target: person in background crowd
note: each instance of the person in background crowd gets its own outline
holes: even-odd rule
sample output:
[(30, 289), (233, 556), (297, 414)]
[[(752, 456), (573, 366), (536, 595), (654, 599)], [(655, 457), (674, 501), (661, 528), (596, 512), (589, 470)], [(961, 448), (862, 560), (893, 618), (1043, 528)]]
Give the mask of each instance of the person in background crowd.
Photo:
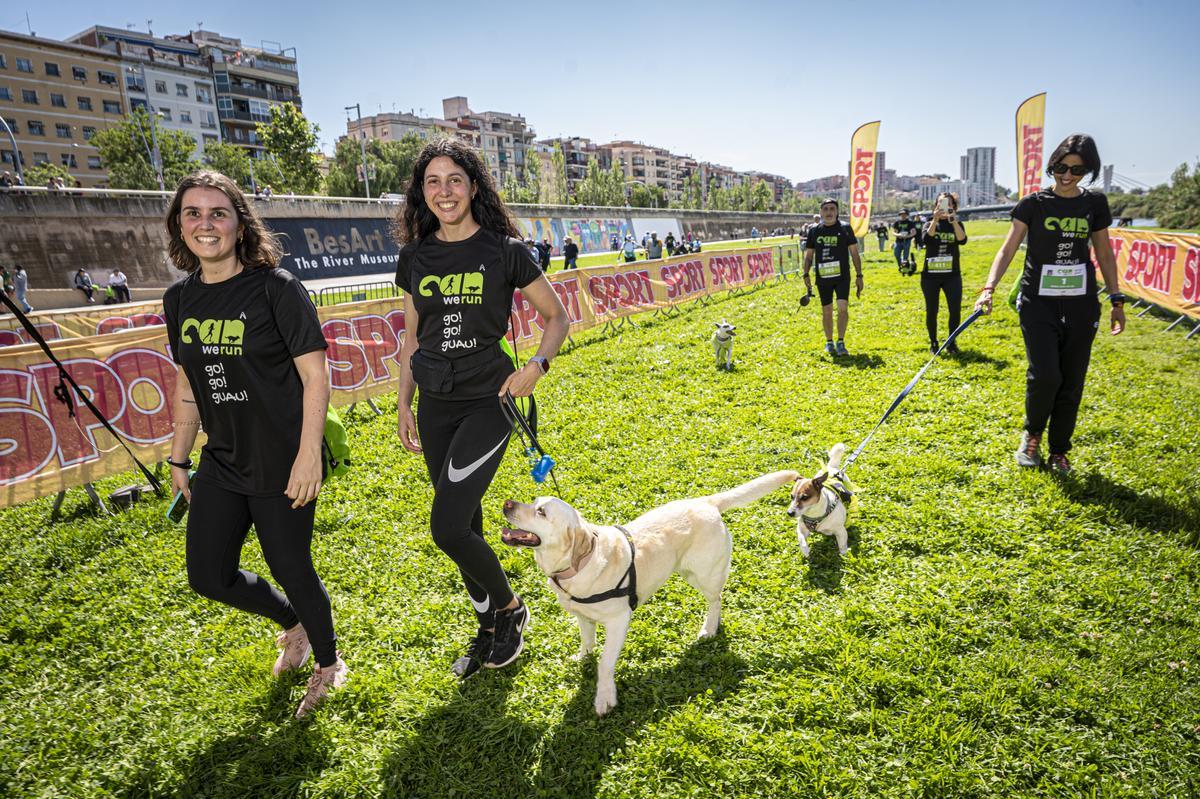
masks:
[(697, 253), (701, 252), (702, 244), (700, 237), (697, 235), (692, 238), (690, 252)]
[(579, 253), (579, 249), (570, 236), (565, 236), (564, 241), (563, 253), (564, 259), (564, 269), (573, 269), (577, 268), (577, 261)]
[(888, 238), (888, 228), (886, 224), (881, 222), (876, 225), (876, 231), (878, 239), (879, 252), (883, 253), (886, 249), (886, 245)]
[(1021, 199), (1011, 212), (1012, 222), (1007, 237), (996, 255), (975, 308), (990, 314), (994, 291), (1024, 239), (1028, 236), (1017, 304), (1028, 364), (1025, 388), (1025, 419), (1021, 442), (1014, 456), (1021, 467), (1035, 468), (1041, 465), (1040, 442), (1049, 424), (1049, 468), (1063, 475), (1073, 470), (1066, 454), (1070, 451), (1092, 348), (1102, 312), (1092, 253), (1099, 265), (1111, 305), (1110, 334), (1119, 335), (1125, 328), (1124, 296), (1119, 289), (1117, 266), (1107, 231), (1113, 220), (1106, 196), (1079, 185), (1086, 174), (1093, 183), (1103, 167), (1094, 139), (1086, 134), (1072, 134), (1049, 155), (1047, 171), (1055, 185)]
[[(482, 668), (501, 668), (514, 662), (523, 648), (523, 634), (531, 617), (525, 603), (514, 593), (497, 556), (484, 537), (482, 501), (502, 460), (513, 427), (501, 403), (507, 397), (529, 397), (565, 340), (568, 329), (566, 312), (553, 287), (517, 237), (517, 224), (502, 201), (480, 153), (458, 140), (447, 138), (425, 145), (416, 159), (398, 227), (402, 243), (394, 282), (404, 291), (405, 329), (400, 358), (397, 434), (405, 450), (423, 455), (434, 491), (428, 524), (433, 541), (456, 565), (479, 624), (474, 637), (450, 669), (457, 678), (466, 680)], [(546, 325), (536, 354), (517, 370), (514, 356), (503, 349), (515, 290), (519, 289)], [(436, 279), (447, 274), (471, 277), (473, 304), (459, 304), (463, 293)], [(417, 411), (413, 414), (412, 403), (418, 386)]]
[[(913, 250), (918, 250), (923, 249), (925, 245), (923, 237), (923, 230), (929, 219), (924, 215), (918, 213), (915, 218), (916, 226), (916, 234), (913, 238)], [(915, 259), (915, 251), (914, 256)]]
[(656, 232), (651, 232), (649, 241), (646, 246), (646, 256), (647, 260), (657, 260), (662, 258), (663, 252), (663, 243), (658, 238)]
[(918, 228), (917, 223), (912, 220), (907, 209), (902, 209), (898, 220), (892, 224), (892, 228), (895, 233), (895, 241), (893, 245), (893, 251), (898, 267), (902, 268), (912, 259), (911, 250), (912, 243), (917, 234)]
[(540, 263), (540, 248), (531, 237), (523, 240), (525, 246), (529, 252), (531, 257), (535, 263)]
[(26, 271), (23, 266), (18, 264), (15, 268), (15, 272), (13, 277), (14, 295), (17, 302), (22, 308), (25, 313), (31, 313), (33, 309), (26, 300), (26, 296), (28, 289), (28, 276)]
[(270, 184), (268, 184), (263, 188), (262, 195), (262, 199), (266, 201), (270, 201), (273, 196), (273, 190)]
[(624, 262), (631, 263), (637, 260), (637, 244), (631, 234), (627, 234), (625, 240), (622, 251)]
[(13, 177), (10, 172), (6, 171), (0, 176), (0, 189), (6, 189), (11, 188), (14, 184)]
[(675, 247), (675, 238), (673, 232), (668, 232), (667, 236), (665, 237), (664, 242), (667, 253), (674, 253)]
[(94, 295), (95, 286), (89, 273), (84, 269), (80, 267), (74, 277), (74, 286), (84, 294), (88, 303), (95, 303)]
[(543, 273), (548, 272), (550, 266), (553, 247), (549, 241), (549, 239), (544, 237), (538, 248), (539, 254), (539, 265)]
[[(822, 323), (826, 340), (825, 351), (832, 356), (848, 356), (844, 340), (848, 320), (848, 302), (850, 283), (849, 262), (853, 259), (856, 275), (856, 295), (860, 298), (863, 288), (863, 276), (862, 265), (855, 237), (850, 227), (838, 220), (839, 206), (835, 199), (830, 198), (823, 201), (820, 207), (822, 224), (811, 229), (806, 237), (803, 272), (807, 292), (811, 293), (810, 271), (815, 261), (817, 273), (817, 287), (822, 307)], [(833, 341), (833, 303), (835, 295), (837, 300), (837, 342)]]
[[(931, 352), (936, 353), (939, 348), (937, 329), (940, 294), (945, 293), (949, 320), (948, 329), (951, 333), (959, 326), (961, 318), (962, 282), (960, 267), (960, 247), (967, 243), (967, 235), (961, 222), (957, 219), (958, 199), (954, 193), (942, 193), (937, 199), (932, 217), (922, 235), (926, 244), (924, 264), (921, 274), (921, 287), (925, 302), (925, 317)], [(952, 341), (945, 350), (949, 355), (958, 353), (957, 344)]]
[(12, 298), (14, 291), (14, 287), (11, 275), (6, 267), (0, 266), (0, 289), (10, 298)]
[[(272, 620), (279, 628), (274, 675), (304, 666), (311, 651), (317, 664), (294, 716), (305, 717), (346, 681), (348, 669), (337, 650), (330, 598), (314, 567), (311, 548), (317, 498), (323, 482), (323, 437), (330, 391), (325, 352), (327, 345), (315, 307), (301, 281), (278, 266), (284, 250), (234, 182), (221, 173), (202, 170), (182, 179), (165, 217), (171, 261), (188, 275), (165, 291), (163, 305), (170, 351), (177, 364), (170, 459), (172, 487), (189, 501), (185, 548), (189, 586), (202, 596)], [(252, 524), (270, 571), (284, 590), (283, 594), (261, 576), (239, 568), (241, 551)], [(191, 454), (201, 423), (207, 436), (193, 482)]]
[(131, 301), (131, 296), (127, 278), (123, 272), (118, 269), (114, 268), (110, 273), (108, 280), (108, 286), (112, 291), (116, 303), (127, 303)]
[(619, 235), (615, 233), (610, 234), (609, 242), (611, 251), (619, 251), (621, 247), (621, 244)]

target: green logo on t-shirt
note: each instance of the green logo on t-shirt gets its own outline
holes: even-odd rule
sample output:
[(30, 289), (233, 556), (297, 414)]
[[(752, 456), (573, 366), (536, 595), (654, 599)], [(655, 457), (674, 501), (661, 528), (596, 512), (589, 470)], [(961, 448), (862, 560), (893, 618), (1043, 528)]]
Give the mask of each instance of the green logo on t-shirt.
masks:
[(192, 334), (194, 330), (201, 345), (201, 351), (207, 354), (241, 355), (245, 332), (245, 323), (241, 320), (220, 320), (187, 318), (182, 324), (180, 331), (180, 338), (183, 343), (194, 344)]
[(835, 235), (833, 236), (816, 236), (816, 242), (820, 245), (826, 247), (835, 247), (839, 242), (839, 237)]
[(1057, 231), (1068, 234), (1072, 234), (1076, 238), (1083, 238), (1087, 237), (1090, 231), (1090, 226), (1087, 218), (1076, 218), (1066, 217), (1062, 218), (1052, 217), (1047, 217), (1044, 222), (1044, 227), (1049, 231)]
[(483, 304), (483, 295), (484, 275), (479, 272), (468, 272), (440, 277), (429, 275), (421, 280), (418, 287), (419, 295), (430, 298), (435, 290), (442, 295), (444, 304)]

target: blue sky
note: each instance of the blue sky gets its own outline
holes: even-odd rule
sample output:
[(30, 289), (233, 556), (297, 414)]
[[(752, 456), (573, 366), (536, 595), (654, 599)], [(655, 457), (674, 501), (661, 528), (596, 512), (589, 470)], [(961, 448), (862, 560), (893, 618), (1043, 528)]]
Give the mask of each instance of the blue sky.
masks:
[[(418, 109), (440, 116), (442, 97), (466, 95), (473, 109), (522, 113), (540, 136), (581, 135), (600, 141), (626, 137), (741, 169), (757, 169), (801, 180), (845, 171), (851, 131), (862, 122), (881, 119), (880, 148), (887, 152), (887, 166), (905, 174), (944, 172), (958, 177), (958, 156), (971, 146), (997, 146), (997, 181), (1012, 188), (1015, 170), (1013, 114), (1021, 99), (1046, 90), (1048, 146), (1076, 130), (1095, 135), (1103, 158), (1122, 175), (1147, 184), (1162, 182), (1179, 163), (1200, 160), (1200, 111), (1195, 33), (1200, 22), (1200, 2), (1100, 1), (1074, 5), (1082, 14), (1047, 10), (1066, 5), (1017, 1), (1003, 4), (880, 2), (606, 2), (593, 7), (569, 2), (477, 3), (258, 2), (207, 6), (156, 2), (57, 0), (27, 8), (37, 35), (60, 39), (95, 24), (151, 26), (157, 34), (188, 31), (197, 25), (256, 44), (264, 39), (297, 49), (305, 114), (320, 125), (326, 151), (345, 129), (345, 105), (360, 102), (365, 112)], [(25, 31), (24, 5), (17, 1), (0, 10), (0, 28)]]

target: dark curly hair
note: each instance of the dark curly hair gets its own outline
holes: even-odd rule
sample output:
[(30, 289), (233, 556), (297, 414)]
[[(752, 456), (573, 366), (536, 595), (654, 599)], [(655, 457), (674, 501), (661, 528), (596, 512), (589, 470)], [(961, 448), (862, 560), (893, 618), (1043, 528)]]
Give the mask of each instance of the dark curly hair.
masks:
[(475, 189), (470, 206), (472, 217), (482, 227), (503, 236), (521, 238), (516, 222), (497, 192), (491, 175), (479, 153), (473, 148), (456, 139), (442, 138), (426, 145), (419, 154), (414, 165), (412, 177), (406, 192), (404, 207), (393, 228), (394, 235), (401, 245), (416, 241), (437, 231), (440, 226), (439, 220), (425, 202), (423, 190), (425, 171), (432, 160), (441, 156), (448, 157), (466, 172), (471, 185)]
[(169, 237), (168, 249), (169, 255), (175, 267), (191, 275), (199, 268), (200, 262), (183, 240), (181, 218), (183, 196), (188, 189), (200, 187), (218, 189), (229, 199), (242, 230), (235, 252), (240, 263), (246, 268), (268, 268), (277, 266), (282, 258), (284, 251), (275, 234), (269, 230), (257, 213), (249, 204), (245, 195), (232, 179), (217, 171), (201, 170), (184, 177), (179, 184), (165, 217), (165, 222)]

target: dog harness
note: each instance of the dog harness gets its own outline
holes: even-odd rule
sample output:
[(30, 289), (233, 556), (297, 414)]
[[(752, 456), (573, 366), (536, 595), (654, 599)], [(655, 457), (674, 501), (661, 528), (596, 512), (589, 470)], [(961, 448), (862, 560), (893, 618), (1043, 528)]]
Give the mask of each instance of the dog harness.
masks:
[[(636, 569), (635, 563), (636, 549), (630, 533), (623, 527), (615, 524), (616, 529), (620, 530), (625, 537), (629, 546), (631, 555), (630, 565), (616, 587), (607, 591), (581, 598), (571, 595), (559, 582), (557, 576), (551, 576), (551, 579), (559, 589), (568, 595), (572, 601), (584, 604), (591, 604), (627, 596), (631, 610), (635, 610), (638, 604)], [(624, 588), (620, 583), (625, 583)]]
[(833, 487), (823, 486), (821, 490), (827, 501), (827, 507), (822, 515), (815, 518), (807, 516), (801, 513), (801, 518), (810, 533), (816, 533), (821, 522), (831, 515), (840, 503), (848, 503), (853, 494), (839, 485)]

